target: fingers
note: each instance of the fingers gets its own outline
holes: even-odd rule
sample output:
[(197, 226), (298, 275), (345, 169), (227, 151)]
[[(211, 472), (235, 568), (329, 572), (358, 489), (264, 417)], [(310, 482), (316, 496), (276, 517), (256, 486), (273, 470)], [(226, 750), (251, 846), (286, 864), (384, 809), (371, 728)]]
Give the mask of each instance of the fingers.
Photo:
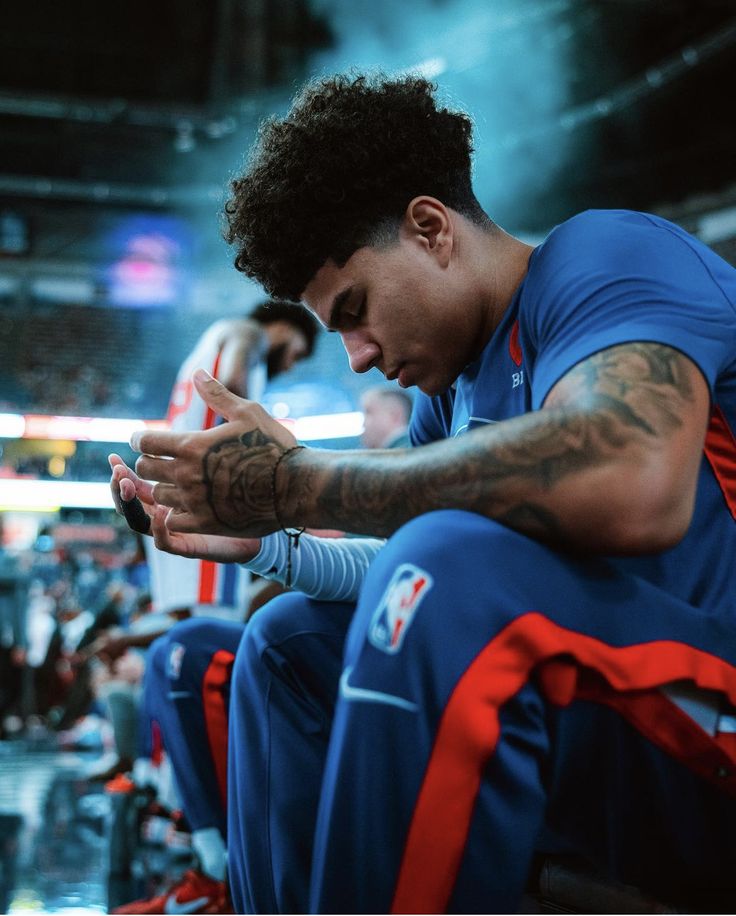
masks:
[(231, 420), (235, 418), (246, 401), (233, 393), (215, 379), (205, 370), (200, 368), (195, 371), (192, 378), (196, 389), (207, 405), (226, 420)]
[[(135, 495), (146, 505), (151, 505), (153, 501), (152, 490), (152, 484), (138, 476), (120, 457), (113, 453), (107, 457), (112, 469), (111, 488), (115, 499), (123, 486), (126, 490), (124, 498), (128, 499)], [(128, 485), (122, 482), (127, 479), (134, 486), (134, 494), (131, 494)], [(119, 512), (122, 509), (115, 502)]]
[(153, 487), (152, 493), (155, 503), (168, 508), (172, 508), (181, 511), (185, 511), (185, 504), (183, 500), (181, 491), (175, 485), (157, 483)]
[(154, 539), (155, 546), (160, 550), (168, 551), (171, 543), (170, 534), (165, 522), (169, 511), (167, 507), (161, 505), (157, 505), (151, 518), (151, 532)]
[(151, 500), (151, 485), (139, 478), (128, 467), (118, 454), (112, 453), (108, 457), (112, 472), (110, 484), (112, 496), (117, 512), (122, 515), (131, 529), (142, 534), (148, 534), (150, 530), (150, 519), (145, 510), (139, 494), (150, 504)]
[(200, 521), (195, 518), (185, 510), (174, 508), (170, 508), (165, 518), (165, 524), (171, 534), (179, 533), (183, 534), (190, 533), (197, 533), (202, 532), (202, 526)]
[(120, 491), (120, 484), (118, 479), (117, 481), (114, 476), (111, 477), (110, 486), (111, 494), (116, 511), (122, 515), (122, 505)]
[(189, 551), (181, 549), (187, 544), (178, 534), (171, 531), (168, 527), (166, 521), (171, 510), (164, 506), (157, 506), (151, 519), (151, 530), (156, 548), (164, 551), (186, 556), (189, 555)]
[(167, 458), (152, 457), (148, 455), (144, 455), (137, 459), (135, 464), (136, 472), (140, 477), (146, 480), (172, 484), (176, 482), (175, 471), (176, 463)]
[[(203, 369), (197, 369), (193, 376), (193, 381), (196, 389), (207, 405), (226, 420), (234, 419), (248, 402), (232, 393)], [(145, 430), (135, 432), (130, 438), (130, 445), (133, 450), (149, 456), (162, 457), (176, 457), (180, 454), (186, 434), (162, 431), (160, 432)]]
[(172, 432), (147, 430), (134, 432), (130, 439), (130, 447), (135, 451), (148, 455), (157, 456), (176, 457), (180, 450), (182, 440), (185, 434)]

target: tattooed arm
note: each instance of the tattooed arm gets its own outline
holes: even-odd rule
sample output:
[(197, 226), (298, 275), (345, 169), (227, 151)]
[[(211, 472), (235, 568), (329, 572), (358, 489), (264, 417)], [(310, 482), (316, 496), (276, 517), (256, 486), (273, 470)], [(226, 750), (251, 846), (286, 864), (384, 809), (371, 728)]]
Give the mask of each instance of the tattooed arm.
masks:
[(229, 422), (213, 430), (194, 434), (138, 433), (131, 445), (146, 453), (135, 465), (141, 477), (159, 481), (152, 490), (155, 501), (170, 508), (166, 523), (171, 531), (261, 536), (284, 525), (339, 528), (357, 533), (386, 536), (413, 517), (439, 508), (460, 508), (486, 515), (529, 535), (556, 544), (605, 553), (636, 553), (663, 550), (683, 537), (691, 517), (709, 407), (708, 388), (697, 367), (680, 352), (659, 344), (635, 343), (613, 347), (592, 356), (568, 372), (551, 390), (543, 409), (448, 440), (406, 451), (336, 452), (304, 449), (285, 455), (273, 477), (277, 459), (296, 440), (257, 405), (240, 400), (203, 374), (194, 379), (200, 395)]
[(278, 481), (280, 512), (288, 523), (328, 524), (363, 533), (388, 535), (408, 519), (433, 509), (464, 508), (485, 515), (529, 535), (556, 544), (605, 553), (635, 553), (662, 550), (676, 543), (685, 533), (691, 517), (709, 407), (708, 389), (697, 367), (678, 351), (658, 344), (636, 343), (617, 346), (596, 354), (571, 370), (551, 391), (542, 410), (405, 453), (293, 453), (281, 465)]

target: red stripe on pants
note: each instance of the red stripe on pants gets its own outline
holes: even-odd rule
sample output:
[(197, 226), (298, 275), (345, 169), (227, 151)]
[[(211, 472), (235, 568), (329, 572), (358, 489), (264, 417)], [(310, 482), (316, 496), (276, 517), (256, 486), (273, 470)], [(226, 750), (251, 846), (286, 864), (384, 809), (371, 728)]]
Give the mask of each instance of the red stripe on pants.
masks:
[[(654, 690), (665, 683), (685, 678), (704, 688), (724, 692), (733, 704), (736, 699), (736, 669), (722, 660), (684, 644), (668, 640), (618, 648), (561, 627), (534, 611), (515, 619), (483, 649), (457, 683), (443, 714), (412, 818), (391, 909), (391, 913), (442, 913), (446, 910), (461, 863), (484, 768), (499, 739), (499, 710), (526, 684), (534, 668), (547, 661), (541, 676), (542, 689), (552, 703), (565, 705), (588, 692), (616, 707), (653, 741), (675, 756), (688, 752), (682, 762), (704, 775), (727, 759), (730, 765), (727, 775), (719, 777), (718, 787), (736, 795), (736, 757), (730, 758), (694, 723), (686, 729), (682, 712), (662, 697), (669, 713), (662, 721), (646, 722), (645, 708), (648, 701), (664, 710)], [(699, 732), (700, 752), (708, 741), (709, 754), (689, 753), (692, 735)], [(593, 669), (589, 676), (579, 677), (579, 669)], [(562, 654), (574, 661), (557, 661)]]
[(164, 751), (161, 730), (158, 721), (151, 719), (151, 762), (153, 766), (158, 767), (161, 765)]
[(234, 657), (233, 653), (219, 649), (214, 655), (204, 674), (202, 691), (205, 723), (209, 747), (214, 764), (223, 805), (227, 806), (227, 764), (228, 742), (228, 715), (224, 689), (229, 680)]

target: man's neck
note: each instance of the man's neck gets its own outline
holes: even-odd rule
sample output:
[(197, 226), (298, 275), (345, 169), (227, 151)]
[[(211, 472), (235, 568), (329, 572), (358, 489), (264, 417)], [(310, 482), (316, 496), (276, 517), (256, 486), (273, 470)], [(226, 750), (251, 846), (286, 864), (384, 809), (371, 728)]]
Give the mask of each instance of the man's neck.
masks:
[(479, 336), (480, 350), (484, 348), (503, 319), (520, 285), (527, 273), (529, 260), (533, 247), (522, 242), (501, 229), (496, 227), (492, 233), (482, 232), (474, 239), (474, 261), (478, 284), (479, 301), (482, 302), (482, 324)]

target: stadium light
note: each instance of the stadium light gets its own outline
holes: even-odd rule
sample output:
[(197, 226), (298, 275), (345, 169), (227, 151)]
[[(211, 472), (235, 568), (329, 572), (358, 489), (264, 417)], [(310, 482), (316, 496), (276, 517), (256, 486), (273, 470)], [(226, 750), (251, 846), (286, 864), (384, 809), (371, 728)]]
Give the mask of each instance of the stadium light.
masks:
[(297, 439), (301, 441), (308, 441), (355, 437), (362, 433), (364, 425), (363, 412), (357, 411), (337, 414), (308, 416), (296, 419), (290, 428)]
[(4, 413), (0, 413), (0, 438), (4, 438), (11, 439), (23, 437), (25, 430), (25, 417), (17, 414)]
[(38, 510), (55, 511), (63, 507), (75, 508), (114, 509), (109, 484), (102, 482), (57, 481), (22, 478), (0, 478), (0, 510)]
[[(143, 420), (111, 418), (32, 415), (0, 413), (0, 438), (13, 439), (65, 440), (119, 443), (127, 443), (133, 432), (144, 429), (159, 430), (169, 429), (165, 420)], [(294, 420), (289, 418), (278, 419), (282, 424), (291, 430), (299, 441), (309, 441), (357, 437), (363, 432), (363, 415), (361, 411), (308, 416)]]

